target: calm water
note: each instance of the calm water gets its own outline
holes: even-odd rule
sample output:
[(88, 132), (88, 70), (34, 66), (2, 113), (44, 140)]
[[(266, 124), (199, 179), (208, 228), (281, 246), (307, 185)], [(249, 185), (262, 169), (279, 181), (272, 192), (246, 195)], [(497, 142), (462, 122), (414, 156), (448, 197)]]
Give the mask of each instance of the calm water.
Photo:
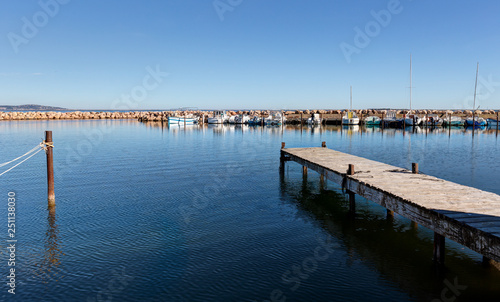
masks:
[[(0, 227), (2, 255), (0, 261), (0, 274), (7, 277), (7, 201), (9, 192), (16, 193), (16, 296), (7, 293), (6, 277), (0, 290), (0, 301), (264, 301), (389, 301), (475, 300), (498, 300), (500, 296), (500, 271), (480, 266), (481, 256), (447, 240), (446, 270), (436, 270), (431, 263), (433, 233), (423, 227), (413, 228), (408, 220), (397, 215), (393, 221), (385, 219), (385, 209), (358, 196), (356, 220), (349, 219), (346, 200), (338, 186), (328, 182), (321, 189), (318, 175), (313, 172), (303, 182), (300, 165), (287, 163), (284, 179), (280, 179), (278, 171), (280, 142), (285, 141), (288, 147), (319, 146), (324, 140), (330, 148), (406, 168), (417, 161), (422, 172), (463, 184), (500, 194), (500, 152), (499, 139), (493, 130), (480, 130), (475, 133), (461, 129), (425, 131), (410, 131), (329, 127), (312, 129), (295, 127), (277, 128), (221, 127), (162, 127), (158, 124), (143, 124), (133, 121), (20, 121), (0, 123), (0, 162), (11, 160), (32, 148), (41, 141), (45, 130), (53, 130), (57, 208), (51, 212), (46, 208), (45, 155), (40, 153), (0, 178)], [(458, 284), (458, 290), (448, 290), (447, 284)]]

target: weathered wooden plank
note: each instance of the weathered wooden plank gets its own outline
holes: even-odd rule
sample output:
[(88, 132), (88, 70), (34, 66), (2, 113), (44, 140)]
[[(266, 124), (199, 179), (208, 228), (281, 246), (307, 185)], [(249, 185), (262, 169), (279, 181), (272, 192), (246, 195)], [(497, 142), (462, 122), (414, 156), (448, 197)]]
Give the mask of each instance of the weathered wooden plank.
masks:
[[(356, 193), (385, 207), (389, 210), (401, 215), (432, 230), (438, 235), (451, 239), (483, 255), (496, 261), (500, 261), (500, 238), (498, 233), (500, 226), (500, 196), (487, 192), (443, 180), (429, 175), (419, 174), (413, 174), (408, 170), (355, 156), (324, 148), (295, 148), (293, 149), (283, 149), (284, 154), (291, 160), (295, 161), (304, 166), (323, 175), (328, 179), (340, 185), (344, 185), (347, 190)], [(354, 175), (347, 175), (348, 164), (354, 165), (356, 169)]]

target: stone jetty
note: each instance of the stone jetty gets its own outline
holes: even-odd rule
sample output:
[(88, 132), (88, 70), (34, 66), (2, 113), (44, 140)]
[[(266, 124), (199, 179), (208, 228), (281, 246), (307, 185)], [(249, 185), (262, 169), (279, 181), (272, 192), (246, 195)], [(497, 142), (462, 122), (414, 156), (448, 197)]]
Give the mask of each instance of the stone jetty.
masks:
[[(136, 119), (142, 121), (156, 121), (167, 120), (169, 116), (188, 116), (198, 118), (206, 118), (212, 115), (212, 111), (189, 110), (184, 111), (131, 111), (127, 112), (117, 111), (70, 111), (66, 112), (56, 111), (10, 111), (0, 112), (0, 120), (74, 120), (97, 119)], [(313, 114), (320, 114), (323, 119), (333, 121), (340, 120), (346, 110), (311, 110), (289, 110), (283, 111), (289, 123), (298, 122), (302, 119), (306, 119)], [(442, 117), (449, 115), (464, 117), (468, 117), (472, 116), (472, 110), (413, 110), (417, 115), (435, 114)], [(241, 111), (227, 111), (228, 115), (235, 115), (244, 114), (252, 116), (267, 117), (274, 111), (270, 110), (249, 110)], [(389, 110), (362, 109), (364, 110), (353, 110), (361, 118), (368, 116), (374, 115), (383, 117)], [(487, 118), (496, 118), (496, 110), (486, 110), (482, 111), (476, 110), (475, 115)], [(408, 112), (406, 110), (395, 110), (397, 117), (401, 117)]]

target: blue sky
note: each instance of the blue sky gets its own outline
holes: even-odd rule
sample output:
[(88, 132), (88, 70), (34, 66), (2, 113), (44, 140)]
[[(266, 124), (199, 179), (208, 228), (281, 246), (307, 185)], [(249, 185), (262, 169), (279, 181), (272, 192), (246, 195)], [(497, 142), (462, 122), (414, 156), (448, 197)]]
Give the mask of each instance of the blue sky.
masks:
[[(500, 1), (487, 1), (383, 0), (344, 1), (312, 0), (148, 0), (142, 1), (52, 0), (3, 1), (3, 8), (0, 12), (0, 104), (17, 105), (31, 103), (82, 109), (165, 109), (182, 107), (250, 109), (345, 108), (349, 107), (349, 86), (353, 85), (353, 108), (407, 108), (409, 104), (409, 70), (410, 52), (413, 59), (413, 108), (470, 108), (474, 89), (476, 63), (480, 62), (477, 106), (486, 109), (499, 109), (500, 102)], [(159, 82), (147, 70), (158, 70), (162, 72)], [(352, 53), (345, 55), (346, 44)]]

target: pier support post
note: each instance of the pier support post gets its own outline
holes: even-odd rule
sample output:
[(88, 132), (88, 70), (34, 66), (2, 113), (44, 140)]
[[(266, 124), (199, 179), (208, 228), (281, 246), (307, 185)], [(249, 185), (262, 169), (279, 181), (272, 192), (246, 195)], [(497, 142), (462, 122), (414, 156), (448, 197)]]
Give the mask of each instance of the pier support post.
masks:
[[(355, 210), (355, 193), (349, 190), (347, 190), (347, 192), (349, 196), (349, 213), (354, 217), (356, 211)], [(352, 176), (355, 174), (354, 164), (349, 164), (348, 166), (347, 175)]]
[(389, 220), (393, 220), (394, 218), (394, 211), (387, 209), (387, 219)]
[(437, 264), (442, 265), (444, 264), (445, 252), (445, 237), (435, 232), (434, 233), (434, 244), (433, 255), (433, 259)]
[(485, 267), (489, 267), (491, 264), (491, 259), (485, 256), (483, 256), (482, 259), (482, 265)]
[[(418, 163), (412, 163), (412, 174), (419, 174), (419, 167)], [(418, 228), (418, 224), (416, 222), (412, 221), (411, 222), (411, 227), (412, 229), (416, 229)]]
[(53, 161), (53, 148), (52, 131), (45, 131), (45, 143), (46, 149), (47, 172), (48, 194), (48, 204), (49, 208), (55, 206), (54, 180)]
[(418, 163), (412, 163), (412, 173), (415, 174), (419, 174), (419, 172)]
[(307, 177), (308, 170), (306, 166), (303, 166), (302, 168), (303, 178), (306, 179)]
[(283, 153), (283, 149), (285, 148), (285, 142), (283, 142), (281, 143), (280, 158), (280, 174), (284, 174), (285, 166), (285, 157)]
[(322, 143), (322, 147), (325, 148), (326, 148), (326, 143), (324, 140)]
[(497, 110), (496, 115), (496, 122), (497, 122), (496, 127), (497, 133), (499, 129), (498, 121), (499, 123), (499, 113)]

